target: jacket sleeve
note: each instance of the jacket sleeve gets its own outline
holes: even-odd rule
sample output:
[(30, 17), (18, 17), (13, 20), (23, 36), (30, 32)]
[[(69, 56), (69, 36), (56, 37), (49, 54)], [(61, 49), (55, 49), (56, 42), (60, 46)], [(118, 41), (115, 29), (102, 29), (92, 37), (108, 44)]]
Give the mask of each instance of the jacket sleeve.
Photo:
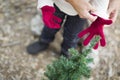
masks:
[(108, 19), (108, 12), (107, 11), (109, 3), (109, 0), (91, 0), (90, 2), (92, 6), (96, 8), (96, 11), (92, 14), (94, 14), (105, 19)]
[(49, 6), (53, 6), (53, 0), (38, 0), (37, 9), (39, 9), (43, 7), (44, 6), (48, 5)]

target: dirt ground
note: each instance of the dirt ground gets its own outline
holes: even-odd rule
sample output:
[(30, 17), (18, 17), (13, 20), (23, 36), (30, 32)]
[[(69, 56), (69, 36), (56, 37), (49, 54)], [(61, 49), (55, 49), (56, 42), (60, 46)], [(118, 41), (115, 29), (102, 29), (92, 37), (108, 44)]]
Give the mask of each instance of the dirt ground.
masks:
[[(58, 33), (55, 41), (51, 44), (50, 48), (36, 56), (32, 56), (27, 53), (26, 50), (26, 46), (31, 43), (37, 40), (38, 38), (39, 37), (35, 37), (31, 30), (31, 22), (35, 22), (33, 21), (32, 21), (36, 16), (40, 16), (39, 12), (37, 12), (36, 6), (37, 1), (35, 0), (0, 0), (0, 80), (41, 80), (47, 64), (51, 63), (51, 61), (57, 58), (60, 50), (60, 44), (62, 39), (60, 34)], [(91, 80), (120, 80), (120, 34), (120, 14), (115, 24), (110, 27), (106, 27), (105, 30), (106, 37), (107, 41), (107, 46), (103, 48), (100, 47), (99, 50), (99, 57), (100, 61), (94, 70), (93, 68)], [(42, 24), (38, 26), (42, 28), (43, 25)]]

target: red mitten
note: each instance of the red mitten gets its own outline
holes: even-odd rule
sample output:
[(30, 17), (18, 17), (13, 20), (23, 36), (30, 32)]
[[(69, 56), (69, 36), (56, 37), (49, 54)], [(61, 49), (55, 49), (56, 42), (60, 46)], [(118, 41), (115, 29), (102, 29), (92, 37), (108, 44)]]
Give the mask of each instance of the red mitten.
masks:
[[(103, 30), (104, 25), (110, 25), (112, 22), (112, 20), (107, 20), (100, 17), (96, 17), (98, 18), (90, 25), (90, 27), (84, 30), (77, 35), (80, 37), (80, 38), (84, 36), (85, 34), (89, 33), (88, 37), (85, 39), (83, 43), (85, 46), (88, 45), (88, 44), (93, 37), (97, 35), (99, 35), (101, 37), (100, 42), (101, 46), (103, 46), (103, 48), (106, 44), (106, 42)], [(97, 49), (99, 45), (99, 43), (98, 41), (94, 47), (94, 49)]]
[(48, 27), (50, 28), (59, 29), (60, 28), (60, 24), (62, 20), (58, 17), (54, 15), (55, 9), (54, 7), (49, 6), (45, 6), (41, 8), (42, 12), (42, 16), (44, 24)]

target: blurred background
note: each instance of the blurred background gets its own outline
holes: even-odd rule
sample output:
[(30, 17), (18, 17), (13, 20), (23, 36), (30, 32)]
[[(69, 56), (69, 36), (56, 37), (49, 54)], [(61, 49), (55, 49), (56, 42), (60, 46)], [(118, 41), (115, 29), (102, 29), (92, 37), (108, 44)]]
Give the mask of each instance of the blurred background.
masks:
[[(42, 80), (47, 63), (48, 64), (52, 62), (52, 60), (56, 59), (60, 50), (60, 45), (62, 38), (60, 33), (57, 33), (57, 35), (55, 41), (50, 45), (49, 49), (43, 52), (36, 56), (32, 56), (27, 53), (26, 50), (26, 46), (38, 39), (38, 35), (40, 35), (43, 25), (41, 18), (41, 14), (39, 11), (38, 12), (36, 7), (37, 5), (37, 0), (0, 0), (0, 80)], [(92, 73), (91, 80), (120, 80), (120, 12), (119, 15), (115, 24), (114, 24), (110, 27), (106, 27), (105, 30), (104, 28), (107, 41), (107, 46), (103, 48), (100, 47), (98, 51), (99, 51), (98, 57), (100, 60), (96, 67), (93, 69)]]

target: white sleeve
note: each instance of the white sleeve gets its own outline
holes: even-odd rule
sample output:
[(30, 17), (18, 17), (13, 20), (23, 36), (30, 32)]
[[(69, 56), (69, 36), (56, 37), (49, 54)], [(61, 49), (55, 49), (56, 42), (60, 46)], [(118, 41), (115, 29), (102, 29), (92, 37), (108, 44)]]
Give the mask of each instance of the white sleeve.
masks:
[(53, 6), (53, 0), (38, 0), (37, 9), (41, 8), (46, 5), (51, 6)]
[(92, 6), (96, 8), (96, 11), (92, 14), (96, 14), (96, 15), (105, 19), (108, 19), (109, 16), (108, 15), (107, 8), (108, 10), (109, 0), (91, 0), (90, 2)]

